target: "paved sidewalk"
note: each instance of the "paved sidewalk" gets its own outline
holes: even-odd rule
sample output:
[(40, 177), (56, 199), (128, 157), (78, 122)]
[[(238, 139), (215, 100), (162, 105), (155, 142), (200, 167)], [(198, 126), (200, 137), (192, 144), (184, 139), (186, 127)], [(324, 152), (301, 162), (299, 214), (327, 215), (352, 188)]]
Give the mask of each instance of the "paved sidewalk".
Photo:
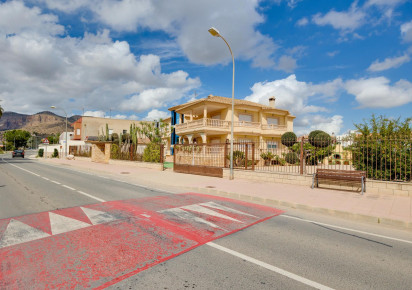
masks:
[(277, 206), (283, 206), (330, 214), (347, 218), (391, 225), (404, 228), (412, 229), (412, 197), (368, 194), (362, 195), (358, 192), (334, 190), (317, 188), (313, 190), (309, 187), (296, 185), (259, 182), (241, 179), (230, 180), (221, 178), (176, 173), (171, 170), (161, 171), (136, 167), (125, 162), (125, 165), (103, 164), (92, 162), (88, 159), (67, 160), (63, 159), (41, 159), (41, 162), (47, 162), (52, 164), (68, 166), (87, 172), (96, 172), (112, 176), (117, 179), (128, 181), (148, 187), (177, 192), (192, 191), (257, 202)]

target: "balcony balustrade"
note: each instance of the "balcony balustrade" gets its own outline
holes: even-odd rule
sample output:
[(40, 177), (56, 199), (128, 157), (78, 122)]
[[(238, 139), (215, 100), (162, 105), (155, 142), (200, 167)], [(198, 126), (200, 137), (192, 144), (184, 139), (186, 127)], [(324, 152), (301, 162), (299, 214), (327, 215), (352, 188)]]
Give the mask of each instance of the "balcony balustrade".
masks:
[[(206, 130), (219, 129), (230, 130), (231, 125), (230, 121), (214, 119), (206, 118), (195, 120), (180, 124), (175, 125), (176, 131), (177, 134), (182, 133), (187, 133), (193, 130)], [(236, 121), (234, 123), (234, 128), (238, 131), (244, 131), (259, 130), (263, 133), (271, 131), (286, 131), (287, 128), (286, 125), (264, 124), (258, 122)]]

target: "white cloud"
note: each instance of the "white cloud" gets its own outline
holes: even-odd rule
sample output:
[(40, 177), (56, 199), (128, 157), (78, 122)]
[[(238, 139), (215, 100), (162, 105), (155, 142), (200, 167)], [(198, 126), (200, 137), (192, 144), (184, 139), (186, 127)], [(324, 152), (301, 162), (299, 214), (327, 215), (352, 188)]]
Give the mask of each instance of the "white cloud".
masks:
[(395, 6), (402, 3), (406, 1), (407, 0), (368, 0), (366, 4), (364, 5), (367, 7), (374, 5), (379, 6), (388, 7)]
[(112, 117), (114, 119), (127, 119), (127, 116), (122, 114), (117, 114)]
[(345, 87), (348, 92), (349, 93), (355, 96), (357, 102), (360, 104), (361, 108), (389, 108), (401, 106), (412, 102), (412, 83), (406, 80), (401, 79), (393, 85), (390, 84), (390, 80), (384, 77), (373, 78), (356, 80), (350, 80), (345, 83)]
[(154, 109), (149, 112), (148, 112), (147, 116), (143, 118), (143, 120), (150, 121), (158, 120), (161, 119), (165, 119), (169, 117), (170, 115), (169, 113), (164, 111), (160, 111), (156, 109)]
[(295, 75), (291, 75), (284, 79), (268, 82), (263, 82), (255, 83), (251, 89), (253, 93), (244, 99), (263, 104), (268, 105), (268, 99), (272, 96), (276, 96), (276, 107), (289, 110), (295, 115), (318, 112), (327, 111), (327, 109), (323, 107), (308, 105), (309, 98), (317, 96), (324, 98), (331, 98), (335, 99), (337, 92), (341, 89), (342, 85), (341, 79), (337, 79), (333, 81), (321, 84), (315, 84), (298, 81)]
[[(52, 104), (66, 108), (68, 112), (82, 108), (92, 108), (97, 111), (108, 111), (109, 105), (113, 111), (118, 111), (120, 107), (125, 111), (143, 112), (148, 109), (166, 105), (169, 100), (177, 100), (185, 96), (188, 91), (201, 85), (198, 78), (192, 78), (182, 70), (163, 74), (159, 56), (153, 55), (143, 55), (137, 58), (130, 50), (129, 44), (124, 41), (113, 41), (109, 36), (109, 30), (104, 30), (95, 34), (87, 33), (82, 37), (71, 37), (62, 35), (64, 29), (57, 22), (57, 17), (50, 14), (42, 14), (37, 7), (30, 8), (19, 2), (11, 1), (0, 5), (0, 34), (8, 37), (0, 37), (0, 97), (3, 101), (2, 106), (10, 111), (18, 111), (24, 113), (33, 113), (44, 110)], [(145, 104), (128, 103), (130, 96), (141, 96)], [(158, 92), (166, 99), (160, 99)], [(26, 102), (29, 95), (31, 102)]]
[(402, 24), (400, 28), (402, 37), (405, 42), (412, 42), (412, 21), (409, 21), (409, 22)]
[(101, 111), (86, 111), (85, 113), (84, 111), (84, 116), (98, 117), (103, 118), (105, 117), (105, 112)]
[(42, 14), (40, 9), (36, 7), (30, 8), (26, 7), (23, 2), (17, 1), (11, 1), (0, 4), (0, 34), (4, 34), (8, 35), (12, 34), (29, 33), (56, 35), (62, 34), (64, 31), (64, 27), (58, 24), (58, 17), (51, 14)]
[(358, 28), (364, 24), (366, 20), (366, 13), (361, 9), (356, 6), (357, 2), (355, 1), (351, 6), (348, 11), (340, 12), (333, 10), (330, 11), (324, 15), (319, 13), (313, 16), (312, 20), (316, 24), (322, 26), (330, 25), (334, 28), (343, 32), (350, 32)]
[(299, 26), (306, 26), (309, 22), (308, 18), (306, 17), (305, 17), (301, 18), (301, 19), (297, 21), (296, 25)]
[(298, 117), (294, 123), (294, 130), (298, 135), (302, 135), (307, 134), (314, 130), (322, 130), (330, 134), (338, 135), (343, 127), (343, 116), (339, 115), (336, 115), (328, 117), (323, 116), (319, 115), (308, 115), (301, 118)]
[(341, 52), (337, 50), (334, 51), (328, 52), (327, 51), (327, 55), (330, 57), (333, 57)]
[[(243, 1), (241, 6), (237, 0), (186, 1), (182, 0), (169, 1), (129, 0), (106, 0), (102, 1), (94, 0), (89, 1), (84, 4), (78, 0), (71, 2), (66, 0), (58, 4), (53, 0), (37, 0), (46, 4), (50, 9), (56, 9), (68, 13), (75, 13), (78, 8), (87, 9), (92, 13), (94, 21), (100, 22), (115, 30), (133, 32), (146, 29), (153, 31), (163, 31), (176, 40), (181, 49), (191, 62), (206, 65), (229, 62), (231, 58), (226, 46), (220, 39), (214, 38), (207, 31), (210, 26), (217, 27), (230, 44), (237, 59), (250, 60), (255, 67), (273, 67), (274, 63), (273, 55), (277, 47), (271, 38), (260, 33), (255, 27), (264, 22), (264, 16), (258, 12), (259, 0)], [(288, 4), (292, 6), (296, 4), (297, 0), (289, 0)]]
[(382, 63), (377, 60), (372, 63), (368, 69), (370, 71), (374, 71), (374, 72), (378, 71), (382, 71), (393, 68), (396, 68), (400, 66), (405, 63), (409, 62), (410, 61), (410, 57), (409, 56), (405, 54), (405, 55), (398, 57), (390, 58), (386, 58)]

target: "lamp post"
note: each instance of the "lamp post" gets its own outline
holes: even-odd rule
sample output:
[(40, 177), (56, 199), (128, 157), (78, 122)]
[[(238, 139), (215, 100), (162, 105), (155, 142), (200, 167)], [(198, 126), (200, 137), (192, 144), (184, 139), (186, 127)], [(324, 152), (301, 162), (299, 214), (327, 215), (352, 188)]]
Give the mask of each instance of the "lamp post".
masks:
[(234, 179), (233, 166), (233, 149), (234, 129), (234, 89), (235, 69), (235, 65), (234, 56), (230, 46), (226, 40), (220, 33), (216, 28), (212, 27), (208, 30), (211, 35), (215, 37), (219, 37), (225, 42), (229, 49), (230, 53), (232, 57), (233, 68), (232, 87), (232, 101), (231, 122), (231, 131), (230, 152), (230, 174), (229, 179), (232, 180)]
[[(67, 158), (67, 146), (68, 142), (67, 135), (67, 115), (66, 111), (62, 108), (58, 108), (61, 109), (65, 114), (66, 122), (65, 126), (66, 124), (65, 135), (65, 155)], [(49, 108), (56, 109), (56, 106), (52, 106)]]

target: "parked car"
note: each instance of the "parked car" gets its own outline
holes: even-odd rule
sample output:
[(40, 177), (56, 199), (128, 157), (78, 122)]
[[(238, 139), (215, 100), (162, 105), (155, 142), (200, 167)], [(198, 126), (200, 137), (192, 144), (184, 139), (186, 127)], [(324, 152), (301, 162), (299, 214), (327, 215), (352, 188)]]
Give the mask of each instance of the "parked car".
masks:
[(16, 157), (20, 157), (24, 158), (24, 154), (25, 154), (24, 150), (15, 150), (12, 152), (12, 156), (13, 158)]

